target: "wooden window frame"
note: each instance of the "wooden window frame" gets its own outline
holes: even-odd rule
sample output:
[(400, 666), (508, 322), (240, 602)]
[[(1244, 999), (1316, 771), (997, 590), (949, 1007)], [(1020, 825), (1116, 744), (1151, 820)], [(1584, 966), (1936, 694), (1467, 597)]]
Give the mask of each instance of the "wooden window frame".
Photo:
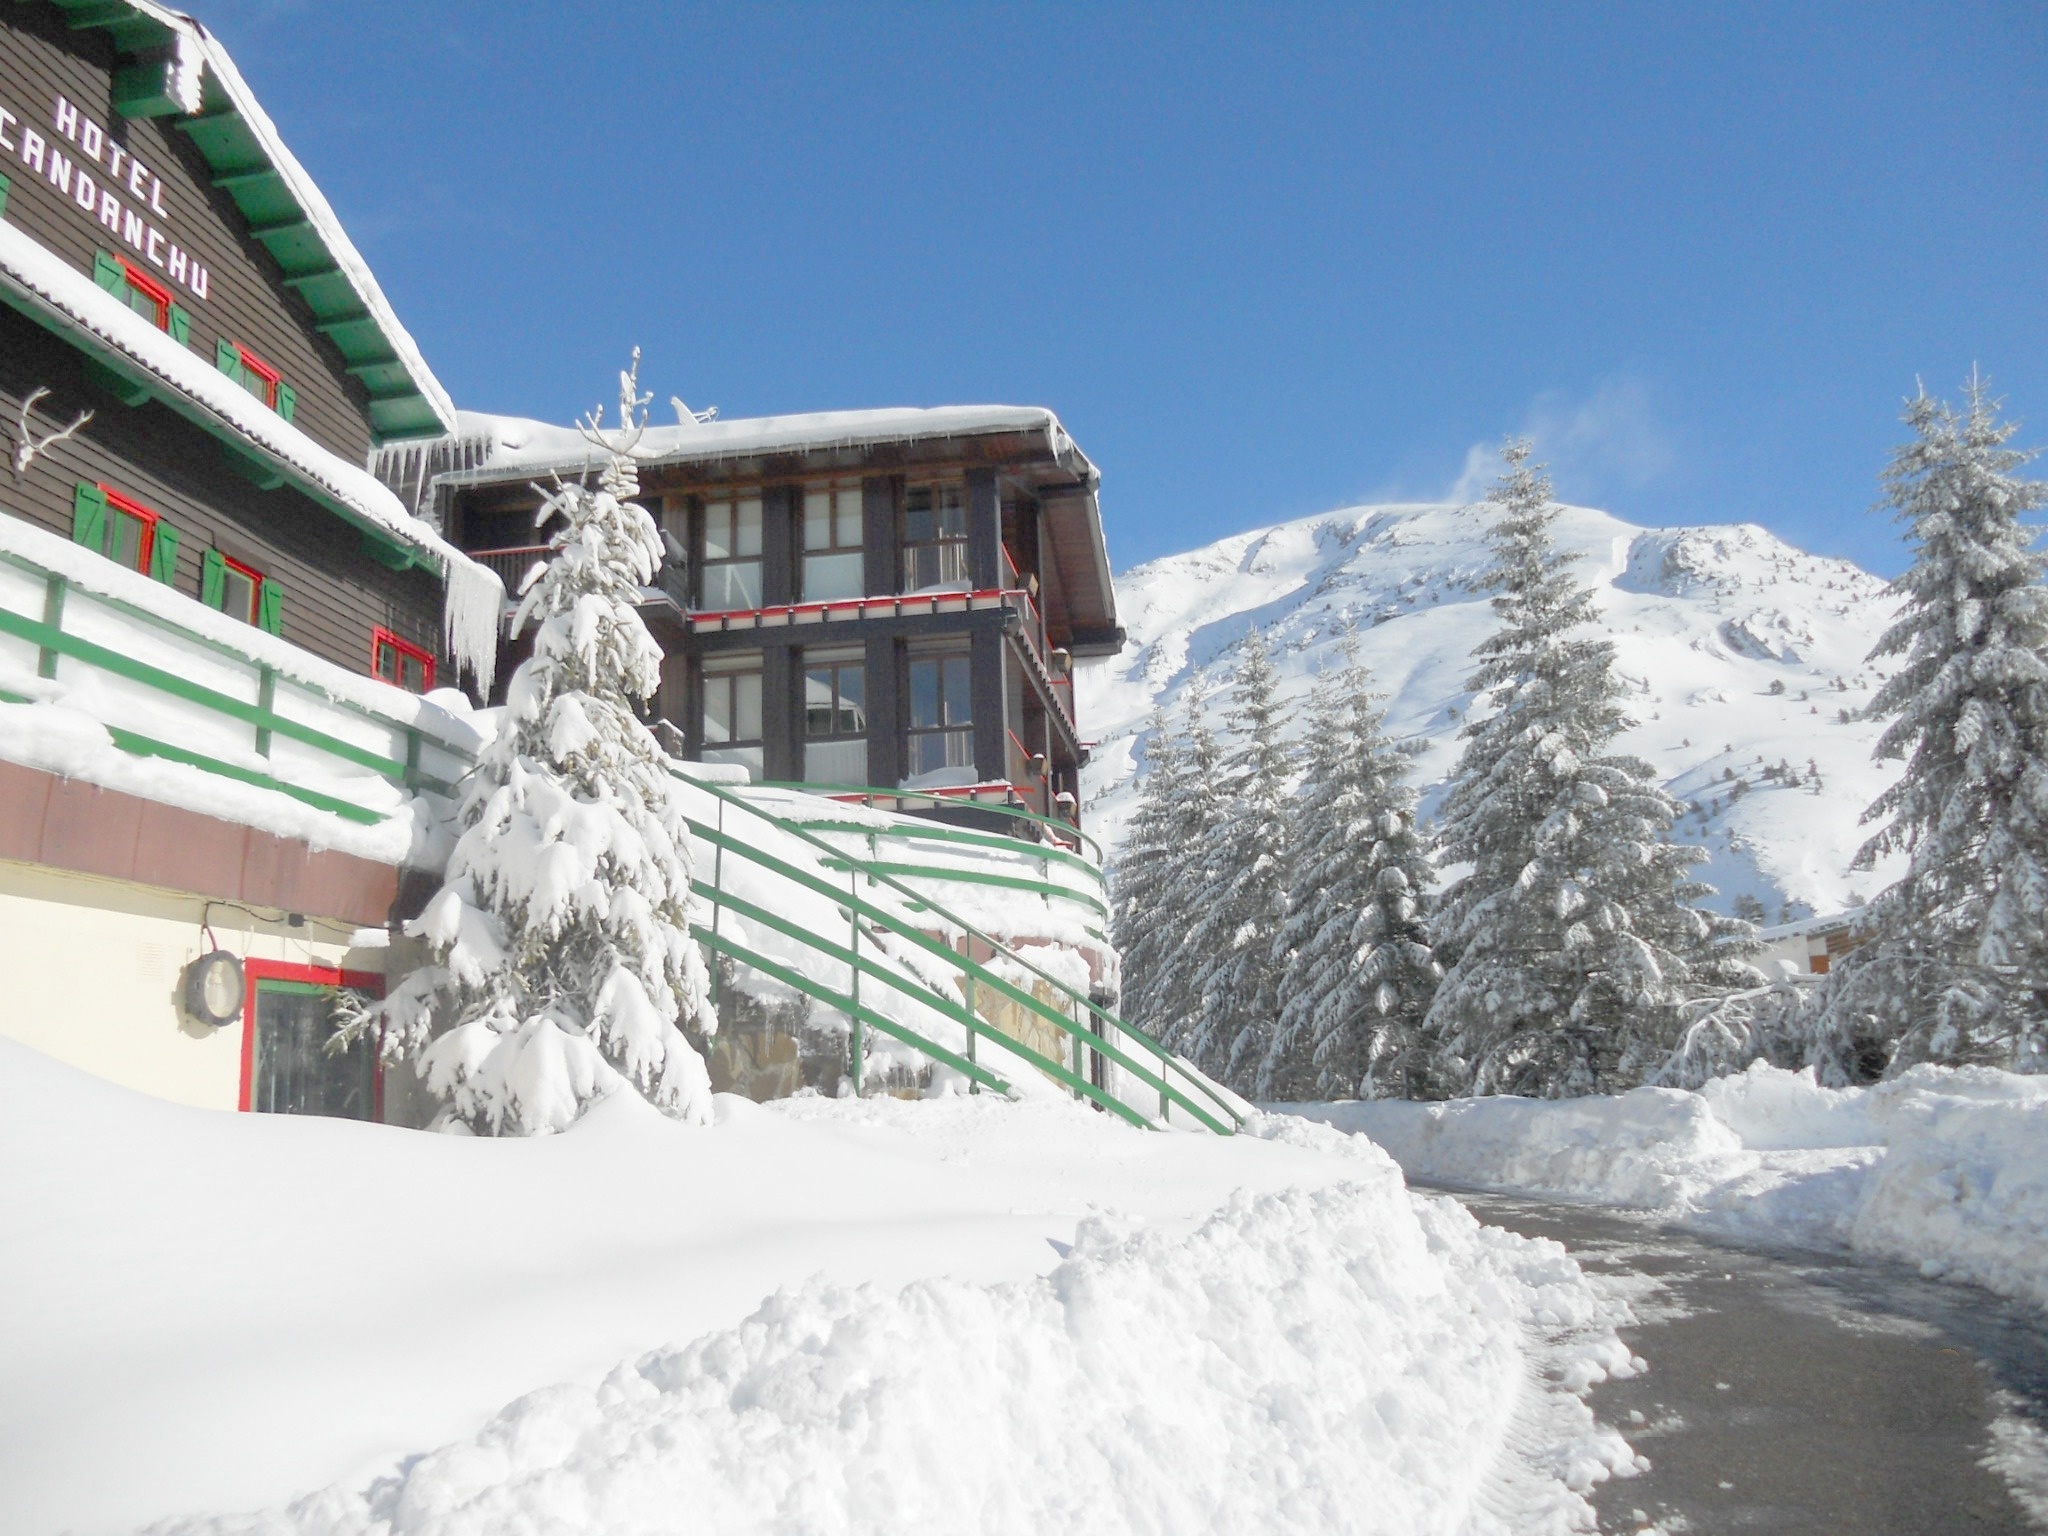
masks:
[[(863, 486), (857, 479), (807, 483), (800, 488), (796, 517), (798, 525), (795, 538), (800, 602), (822, 601), (812, 590), (810, 563), (813, 558), (865, 558), (865, 515)], [(810, 542), (810, 521), (809, 498), (821, 494), (829, 498), (825, 520), (828, 538), (824, 545), (813, 547)], [(854, 497), (852, 542), (841, 542), (838, 498), (847, 495)], [(861, 589), (856, 595), (865, 597), (865, 581), (855, 583)], [(828, 600), (846, 601), (844, 596)]]
[[(898, 591), (904, 593), (945, 587), (953, 582), (971, 582), (970, 527), (972, 511), (965, 483), (948, 479), (913, 483), (906, 487), (899, 525), (899, 550)], [(959, 495), (960, 533), (919, 540), (910, 538), (911, 498), (920, 492), (929, 492), (935, 502), (929, 514), (933, 517), (935, 534), (941, 523), (944, 497), (950, 492)], [(937, 561), (942, 573), (935, 582), (913, 586), (913, 569), (920, 551), (937, 551)], [(947, 550), (957, 550), (958, 574), (952, 577), (943, 575)]]
[(281, 372), (239, 342), (233, 342), (244, 369), (262, 380), (265, 386), (263, 401), (271, 410), (277, 410), (279, 402), (279, 392), (283, 382)]
[[(238, 1111), (251, 1114), (256, 1053), (257, 1008), (260, 983), (270, 980), (322, 987), (345, 987), (383, 997), (388, 979), (378, 973), (291, 962), (251, 959), (244, 961), (245, 993)], [(384, 1070), (381, 1035), (375, 1053), (373, 1100), (376, 1119), (373, 1123), (384, 1122)]]
[[(917, 768), (915, 764), (918, 743), (925, 738), (965, 737), (968, 760), (963, 764), (942, 764), (941, 767), (974, 767), (974, 758), (972, 654), (970, 650), (950, 649), (910, 653), (906, 659), (904, 696), (906, 728), (904, 767), (906, 774), (913, 776), (936, 770)], [(941, 724), (920, 726), (916, 721), (915, 668), (927, 664), (937, 667), (937, 701)], [(955, 721), (946, 719), (946, 668), (949, 663), (959, 663), (966, 670), (966, 719)]]
[(222, 552), (220, 557), (224, 568), (240, 573), (251, 581), (249, 612), (245, 615), (236, 615), (252, 625), (256, 625), (261, 611), (263, 589), (268, 579), (264, 573)]
[(379, 626), (373, 628), (372, 644), (371, 676), (407, 691), (402, 680), (402, 667), (397, 678), (386, 678), (382, 672), (379, 663), (380, 654), (387, 646), (402, 657), (416, 660), (422, 663), (423, 679), (419, 693), (423, 695), (434, 689), (437, 668), (436, 659), (431, 652), (400, 637), (386, 628)]
[[(756, 486), (713, 494), (699, 493), (696, 520), (695, 560), (699, 602), (708, 601), (711, 571), (752, 565), (755, 570), (756, 597), (752, 608), (735, 609), (723, 606), (708, 611), (721, 612), (759, 611), (767, 590), (767, 498), (763, 487)], [(709, 554), (711, 509), (714, 505), (730, 507), (729, 548), (737, 550), (740, 543), (740, 507), (751, 501), (759, 510), (758, 550), (750, 555), (735, 553), (716, 558)]]
[[(761, 652), (742, 653), (753, 660), (751, 666), (739, 661), (729, 665), (716, 665), (721, 658), (706, 657), (699, 663), (699, 674), (697, 734), (700, 752), (725, 751), (765, 750), (768, 718), (765, 655)], [(749, 676), (755, 678), (760, 691), (761, 735), (749, 738), (733, 737), (715, 743), (709, 738), (710, 696), (714, 684)], [(738, 710), (729, 708), (728, 715), (736, 720)]]
[[(830, 741), (865, 740), (869, 733), (866, 664), (864, 656), (813, 660), (805, 654), (799, 660), (799, 686), (804, 690), (802, 739), (806, 741)], [(830, 709), (833, 725), (829, 731), (815, 732), (811, 730), (808, 690), (809, 675), (815, 671), (830, 672), (832, 696)], [(841, 675), (848, 670), (859, 670), (863, 677), (857, 709), (862, 721), (858, 729), (841, 729), (841, 718), (848, 712), (844, 705), (846, 696), (841, 687)]]

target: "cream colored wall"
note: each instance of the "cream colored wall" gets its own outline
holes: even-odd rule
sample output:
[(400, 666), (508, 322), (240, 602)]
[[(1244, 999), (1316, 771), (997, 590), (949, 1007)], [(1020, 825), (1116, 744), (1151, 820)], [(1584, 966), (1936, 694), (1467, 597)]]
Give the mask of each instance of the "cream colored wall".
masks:
[[(181, 1003), (185, 965), (213, 946), (243, 958), (383, 972), (384, 950), (351, 948), (352, 927), (309, 917), (295, 929), (278, 913), (257, 914), (237, 905), (21, 863), (0, 860), (0, 976), (5, 976), (0, 1033), (101, 1077), (152, 1095), (195, 1106), (235, 1110), (239, 1100), (243, 1027), (239, 1022), (217, 1029), (186, 1016)], [(202, 939), (202, 920), (210, 923), (215, 946)]]

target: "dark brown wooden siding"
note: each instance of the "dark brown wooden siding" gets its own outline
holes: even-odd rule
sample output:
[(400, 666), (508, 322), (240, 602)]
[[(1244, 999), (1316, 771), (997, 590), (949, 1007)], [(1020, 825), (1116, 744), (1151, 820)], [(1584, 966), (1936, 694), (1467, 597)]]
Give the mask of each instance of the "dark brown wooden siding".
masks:
[[(297, 392), (295, 426), (351, 464), (365, 464), (371, 443), (367, 392), (348, 374), (341, 354), (315, 329), (312, 313), (286, 285), (273, 257), (247, 234), (242, 215), (227, 195), (212, 186), (204, 160), (173, 118), (124, 120), (111, 107), (115, 52), (109, 35), (96, 29), (69, 31), (62, 13), (45, 3), (0, 8), (0, 106), (22, 121), (2, 125), (13, 150), (0, 145), (0, 172), (11, 182), (4, 218), (85, 274), (92, 274), (96, 249), (125, 256), (166, 285), (192, 317), (190, 346), (211, 367), (219, 338), (244, 345), (280, 372)], [(61, 95), (161, 180), (163, 214), (150, 220), (208, 268), (207, 294), (203, 300), (156, 268), (21, 159), (22, 130), (32, 129), (75, 162), (82, 159), (78, 145), (58, 134), (51, 118)], [(105, 186), (108, 152), (102, 149), (100, 165), (84, 159), (84, 168)], [(146, 200), (128, 196), (125, 175), (117, 193), (122, 206), (146, 207)]]
[(0, 454), (12, 451), (11, 433), (24, 397), (39, 385), (54, 391), (37, 405), (35, 423), (47, 434), (89, 408), (95, 417), (77, 437), (55, 445), (18, 478), (0, 461), (0, 510), (70, 538), (76, 485), (81, 479), (102, 482), (148, 505), (180, 532), (175, 589), (198, 601), (202, 552), (213, 546), (274, 578), (284, 590), (283, 638), (360, 674), (371, 670), (372, 629), (379, 625), (439, 656), (440, 579), (424, 569), (393, 572), (364, 554), (360, 532), (290, 487), (263, 491), (231, 469), (223, 444), (155, 402), (131, 409), (90, 384), (83, 355), (12, 309), (0, 308), (0, 426), (9, 432)]

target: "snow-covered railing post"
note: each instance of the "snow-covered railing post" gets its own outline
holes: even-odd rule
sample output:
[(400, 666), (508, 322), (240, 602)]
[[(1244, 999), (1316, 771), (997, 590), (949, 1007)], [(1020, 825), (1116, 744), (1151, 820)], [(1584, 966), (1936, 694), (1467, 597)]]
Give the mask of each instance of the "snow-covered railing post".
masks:
[[(274, 708), (276, 675), (275, 669), (267, 664), (259, 667), (258, 702), (259, 720), (270, 718)], [(267, 725), (259, 724), (255, 732), (255, 751), (259, 756), (270, 757), (272, 749), (272, 731)]]
[(714, 845), (713, 882), (714, 893), (711, 928), (713, 953), (710, 959), (709, 989), (711, 1006), (715, 1014), (719, 1010), (722, 998), (722, 967), (718, 964), (719, 957), (717, 945), (720, 921), (723, 909), (723, 892), (722, 875), (724, 856), (724, 801), (717, 802), (717, 825), (721, 839)]
[[(52, 631), (60, 631), (68, 583), (62, 575), (52, 572), (46, 575), (43, 623)], [(38, 677), (51, 681), (56, 678), (59, 653), (58, 649), (46, 643), (38, 649)]]
[(860, 974), (858, 950), (860, 927), (859, 917), (858, 868), (849, 869), (849, 899), (848, 916), (850, 932), (849, 953), (850, 988), (848, 993), (855, 1007), (849, 1017), (850, 1031), (850, 1074), (854, 1097), (859, 1098), (863, 1094), (864, 1050), (863, 1022), (859, 1011), (860, 989)]
[[(976, 980), (970, 972), (964, 976), (964, 1000), (968, 1013), (976, 1015)], [(971, 1028), (967, 1033), (966, 1048), (967, 1059), (971, 1062), (977, 1062), (977, 1035)], [(968, 936), (962, 935), (962, 951), (971, 959), (973, 941)], [(979, 1083), (970, 1077), (969, 1090), (970, 1095), (978, 1094), (980, 1090)]]

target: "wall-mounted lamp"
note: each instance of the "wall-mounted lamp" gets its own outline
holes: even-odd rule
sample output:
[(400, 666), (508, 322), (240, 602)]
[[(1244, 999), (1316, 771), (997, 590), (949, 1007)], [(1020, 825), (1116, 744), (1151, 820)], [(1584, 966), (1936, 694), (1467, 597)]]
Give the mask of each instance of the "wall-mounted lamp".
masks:
[(191, 1016), (215, 1027), (224, 1026), (241, 1018), (245, 996), (245, 975), (242, 963), (236, 955), (223, 950), (214, 950), (191, 962), (186, 971), (184, 994), (185, 1007)]

